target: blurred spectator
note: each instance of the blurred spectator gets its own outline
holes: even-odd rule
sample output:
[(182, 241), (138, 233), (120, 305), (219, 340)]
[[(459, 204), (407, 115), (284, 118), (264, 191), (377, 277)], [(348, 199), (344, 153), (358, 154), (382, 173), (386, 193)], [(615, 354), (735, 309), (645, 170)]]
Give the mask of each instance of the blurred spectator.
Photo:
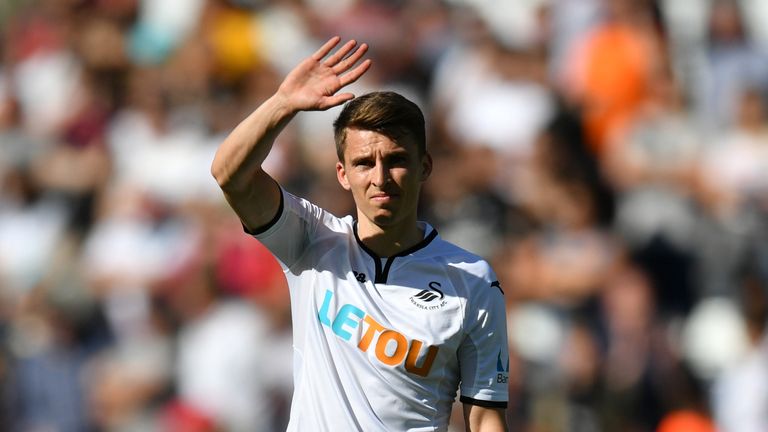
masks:
[(654, 322), (655, 314), (653, 289), (646, 275), (628, 263), (617, 268), (609, 280), (602, 297), (602, 306), (604, 311), (607, 343), (605, 358), (605, 384), (607, 396), (606, 404), (610, 407), (606, 416), (606, 430), (619, 430), (628, 429), (635, 425), (644, 425), (645, 428), (652, 429), (658, 419), (659, 403), (645, 394), (655, 391), (648, 382), (652, 380), (655, 350), (653, 346), (655, 333)]
[[(455, 41), (436, 66), (435, 80), (431, 90), (436, 125), (444, 131), (438, 136), (450, 138), (455, 142), (436, 142), (440, 147), (434, 151), (451, 150), (451, 145), (470, 148), (487, 147), (500, 156), (505, 164), (511, 164), (509, 171), (491, 165), (487, 168), (492, 176), (515, 176), (517, 170), (529, 161), (536, 135), (550, 120), (554, 113), (554, 99), (544, 82), (545, 77), (542, 57), (534, 51), (523, 48), (513, 50), (500, 44), (490, 33), (485, 23), (469, 16), (462, 18), (468, 22), (462, 38)], [(518, 198), (514, 190), (507, 191), (509, 200), (514, 201)], [(511, 186), (516, 187), (513, 180)]]
[(193, 198), (211, 194), (211, 181), (206, 174), (206, 168), (215, 148), (206, 139), (204, 126), (193, 117), (185, 116), (185, 112), (170, 105), (162, 84), (163, 75), (160, 69), (134, 69), (129, 77), (128, 102), (125, 108), (116, 114), (108, 129), (108, 139), (115, 166), (115, 174), (113, 178), (117, 185), (147, 196), (150, 200), (176, 205)]
[(0, 164), (0, 258), (0, 274), (4, 280), (0, 287), (0, 293), (6, 301), (14, 304), (40, 281), (57, 240), (61, 237), (69, 215), (68, 209), (59, 201), (46, 194), (32, 172), (32, 166), (45, 154), (52, 144), (46, 139), (29, 135), (23, 124), (25, 116), (15, 98), (13, 82), (0, 80)]
[(155, 402), (167, 387), (170, 377), (170, 351), (168, 345), (159, 340), (119, 348), (100, 353), (97, 357), (90, 360), (83, 375), (87, 386), (86, 392), (91, 424), (97, 430), (121, 431), (160, 430), (159, 408)]
[(509, 243), (497, 266), (502, 284), (509, 288), (511, 348), (519, 354), (524, 366), (518, 372), (523, 383), (521, 399), (526, 403), (532, 426), (552, 430), (600, 430), (603, 413), (597, 409), (603, 390), (604, 359), (601, 344), (595, 329), (597, 318), (595, 306), (619, 253), (607, 229), (612, 219), (613, 200), (611, 191), (602, 178), (595, 159), (586, 146), (578, 118), (563, 109), (539, 136), (536, 142), (530, 168), (532, 176), (523, 209), (534, 221), (528, 231)]
[(54, 301), (42, 290), (37, 290), (36, 295), (29, 296), (24, 308), (17, 311), (19, 315), (10, 341), (15, 358), (11, 383), (12, 398), (11, 410), (12, 416), (10, 424), (12, 430), (26, 431), (54, 429), (69, 432), (78, 432), (88, 429), (88, 416), (81, 377), (87, 357), (82, 341), (77, 338), (76, 329), (77, 321), (71, 310)]
[(740, 103), (735, 125), (714, 136), (711, 145), (701, 156), (701, 200), (707, 211), (702, 214), (702, 225), (696, 238), (700, 265), (699, 283), (705, 293), (733, 296), (736, 292), (738, 272), (748, 258), (752, 244), (758, 244), (758, 235), (765, 212), (762, 202), (768, 191), (768, 185), (764, 174), (768, 168), (768, 141), (765, 105), (761, 94), (751, 91), (744, 94)]
[(603, 0), (604, 19), (574, 44), (564, 67), (564, 89), (570, 100), (580, 108), (583, 114), (590, 148), (597, 154), (602, 153), (608, 137), (618, 132), (646, 99), (659, 70), (663, 56), (658, 10), (652, 0), (633, 1), (629, 0)]
[(659, 76), (647, 100), (629, 120), (625, 131), (612, 137), (605, 150), (603, 168), (620, 193), (617, 205), (616, 231), (625, 241), (630, 251), (648, 271), (654, 282), (655, 295), (663, 316), (687, 313), (698, 295), (693, 286), (694, 256), (697, 245), (694, 234), (699, 222), (695, 199), (698, 192), (697, 180), (699, 157), (705, 147), (704, 140), (687, 108), (680, 87), (670, 70)]
[(220, 304), (197, 305), (202, 309), (197, 317), (189, 317), (179, 336), (179, 353), (177, 379), (180, 398), (204, 413), (223, 429), (229, 431), (270, 431), (273, 427), (265, 383), (270, 377), (271, 371), (265, 367), (263, 356), (267, 355), (268, 341), (265, 325), (256, 313), (245, 305), (236, 303), (216, 302)]
[(665, 189), (682, 198), (689, 197), (696, 192), (696, 178), (699, 155), (705, 148), (704, 136), (700, 133), (694, 118), (690, 114), (684, 91), (671, 70), (667, 68), (665, 72), (660, 73), (645, 102), (628, 121), (625, 132), (610, 137), (607, 145), (603, 166), (612, 183), (623, 193), (630, 194), (639, 189)]
[(768, 180), (765, 175), (768, 169), (768, 117), (763, 94), (756, 89), (749, 89), (742, 94), (739, 101), (737, 115), (735, 124), (717, 136), (709, 149), (703, 153), (702, 173), (704, 185), (708, 194), (704, 201), (711, 206), (715, 214), (726, 215), (736, 212), (753, 200), (768, 192)]
[(760, 431), (768, 428), (768, 335), (766, 324), (768, 324), (768, 287), (755, 271), (755, 267), (747, 267), (741, 276), (739, 295), (739, 303), (743, 312), (748, 340), (748, 347), (745, 353), (735, 362), (727, 367), (715, 381), (713, 393), (713, 406), (719, 430), (723, 432), (740, 431)]
[(707, 23), (707, 30), (705, 42), (705, 56), (701, 67), (702, 76), (696, 89), (699, 113), (703, 125), (711, 130), (721, 127), (733, 125), (738, 115), (740, 99), (748, 88), (758, 88), (761, 93), (768, 90), (768, 49), (755, 44), (753, 35), (744, 17), (743, 2), (736, 0), (716, 0), (711, 2)]
[(453, 19), (463, 24), (458, 38), (453, 39), (435, 66), (435, 75), (430, 89), (431, 95), (433, 138), (430, 151), (437, 158), (432, 180), (425, 188), (430, 203), (428, 213), (444, 237), (486, 256), (493, 256), (503, 247), (503, 239), (500, 234), (524, 229), (525, 218), (519, 210), (529, 185), (525, 180), (533, 154), (536, 136), (554, 114), (554, 98), (545, 84), (545, 74), (542, 55), (532, 46), (508, 47), (495, 39), (489, 26), (469, 9), (463, 14), (456, 13)]
[[(202, 264), (189, 269), (169, 286), (167, 294), (181, 321), (178, 337), (177, 383), (179, 400), (203, 414), (217, 426), (227, 431), (273, 431), (276, 422), (274, 406), (275, 400), (270, 393), (282, 386), (281, 380), (292, 380), (284, 373), (275, 372), (270, 365), (275, 366), (268, 358), (285, 360), (278, 348), (284, 348), (273, 335), (280, 334), (271, 324), (266, 315), (250, 304), (222, 297), (215, 285), (215, 279), (203, 260)], [(253, 283), (269, 283), (269, 273), (276, 263), (273, 258), (262, 254), (261, 259), (248, 264), (255, 269), (250, 279), (228, 278), (228, 289), (263, 289), (286, 288), (281, 284), (262, 287)], [(261, 292), (261, 299), (269, 295)]]
[(579, 122), (573, 115), (563, 110), (538, 137), (531, 166), (531, 176), (523, 208), (538, 226), (518, 245), (512, 244), (511, 261), (500, 265), (500, 278), (508, 277), (508, 285), (514, 287), (512, 295), (525, 299), (531, 297), (561, 304), (582, 305), (599, 289), (616, 254), (608, 229), (613, 217), (613, 193), (601, 175), (596, 161), (587, 148)]
[(76, 101), (82, 70), (82, 63), (71, 49), (72, 16), (70, 10), (51, 1), (43, 1), (36, 13), (29, 10), (22, 10), (18, 19), (10, 22), (6, 35), (5, 47), (7, 51), (6, 58), (13, 66), (9, 74), (13, 83), (13, 93), (18, 100), (22, 114), (21, 119), (26, 132), (39, 136), (48, 137), (60, 132), (70, 113), (71, 102)]

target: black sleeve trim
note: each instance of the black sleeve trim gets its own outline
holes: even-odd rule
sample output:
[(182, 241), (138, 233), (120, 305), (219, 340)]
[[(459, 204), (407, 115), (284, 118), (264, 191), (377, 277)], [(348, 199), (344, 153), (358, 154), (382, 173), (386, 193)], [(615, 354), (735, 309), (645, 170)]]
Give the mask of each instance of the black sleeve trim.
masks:
[(248, 234), (253, 236), (261, 234), (268, 230), (278, 222), (284, 210), (284, 195), (282, 188), (280, 188), (280, 200), (278, 209), (275, 216), (266, 224), (254, 230), (250, 230), (241, 222), (244, 232)]
[(461, 395), (460, 400), (463, 403), (474, 405), (487, 408), (501, 408), (506, 409), (509, 402), (503, 401), (488, 401), (475, 399)]

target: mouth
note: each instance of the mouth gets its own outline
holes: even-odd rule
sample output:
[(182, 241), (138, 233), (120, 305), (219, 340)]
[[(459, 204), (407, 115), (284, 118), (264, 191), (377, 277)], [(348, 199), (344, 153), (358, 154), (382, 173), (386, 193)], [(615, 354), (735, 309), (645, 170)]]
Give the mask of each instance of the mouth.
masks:
[(398, 197), (397, 196), (396, 194), (384, 193), (377, 193), (373, 195), (372, 194), (371, 199), (372, 201), (380, 203), (384, 203), (389, 202)]

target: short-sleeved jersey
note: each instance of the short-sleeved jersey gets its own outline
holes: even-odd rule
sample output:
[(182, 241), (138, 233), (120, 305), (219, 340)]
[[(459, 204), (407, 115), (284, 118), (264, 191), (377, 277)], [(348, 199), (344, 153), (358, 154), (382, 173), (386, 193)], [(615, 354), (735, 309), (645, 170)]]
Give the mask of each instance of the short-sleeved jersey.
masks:
[(507, 407), (508, 359), (505, 308), (503, 293), (490, 266), (482, 259), (440, 238), (435, 229), (420, 221), (426, 235), (420, 243), (394, 256), (381, 259), (360, 241), (353, 217), (338, 218), (305, 200), (283, 191), (280, 209), (274, 220), (254, 234), (278, 258), (286, 274), (291, 296), (294, 348), (294, 392), (288, 431), (406, 431), (447, 430), (453, 401), (459, 388), (462, 402), (489, 407)]

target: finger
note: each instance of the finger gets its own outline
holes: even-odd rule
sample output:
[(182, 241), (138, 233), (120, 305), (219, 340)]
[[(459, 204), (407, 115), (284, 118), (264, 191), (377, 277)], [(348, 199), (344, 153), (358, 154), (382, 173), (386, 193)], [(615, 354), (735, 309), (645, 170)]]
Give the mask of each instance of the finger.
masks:
[(330, 39), (313, 54), (312, 58), (318, 61), (322, 60), (338, 43), (342, 39), (338, 36), (335, 36)]
[(350, 84), (356, 81), (368, 70), (372, 63), (370, 59), (366, 59), (366, 60), (356, 67), (347, 73), (340, 77), (340, 82), (342, 87)]
[(353, 49), (356, 44), (356, 40), (351, 40), (347, 42), (326, 60), (324, 63), (327, 66), (332, 67), (338, 63)]
[(335, 66), (333, 68), (334, 73), (338, 74), (342, 73), (347, 70), (351, 67), (367, 52), (368, 46), (367, 44), (362, 44), (353, 54), (347, 57), (341, 61)]
[(342, 104), (345, 102), (354, 98), (354, 94), (347, 92), (343, 93), (340, 93), (333, 96), (327, 98), (322, 105), (321, 109), (325, 110)]

